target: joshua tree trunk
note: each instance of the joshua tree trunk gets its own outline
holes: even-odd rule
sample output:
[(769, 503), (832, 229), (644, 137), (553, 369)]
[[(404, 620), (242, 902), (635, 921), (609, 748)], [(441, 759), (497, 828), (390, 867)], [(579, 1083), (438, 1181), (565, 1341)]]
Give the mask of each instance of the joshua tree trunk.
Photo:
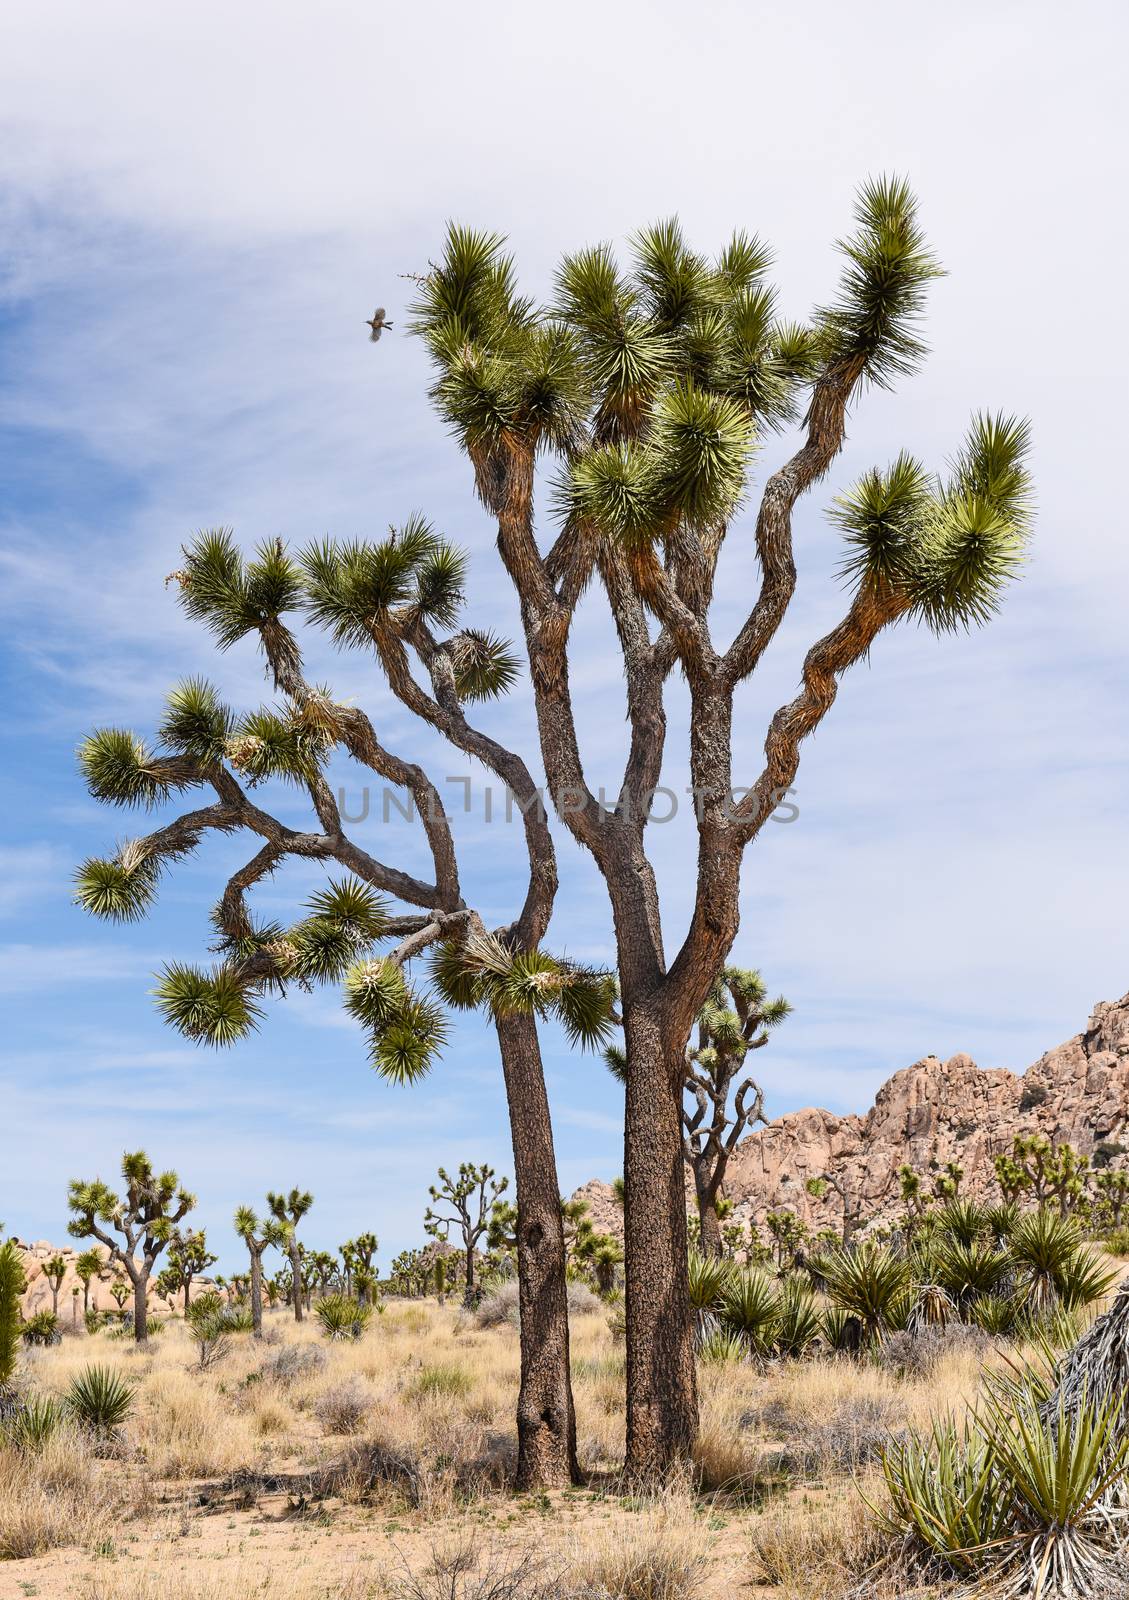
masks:
[(253, 1335), (257, 1340), (263, 1338), (262, 1318), (263, 1314), (262, 1299), (262, 1265), (261, 1254), (251, 1250), (250, 1255), (250, 1293)]
[(723, 1254), (723, 1244), (720, 1219), (716, 1207), (716, 1193), (707, 1186), (697, 1186), (697, 1201), (699, 1220), (699, 1237), (701, 1253), (705, 1256), (720, 1259)]
[(571, 1387), (564, 1237), (551, 1122), (535, 1018), (514, 1014), (498, 1019), (497, 1026), (512, 1132), (517, 1210), (516, 1248), (519, 1286), (521, 1378), (518, 1406), (518, 1441), (517, 1488), (558, 1487), (579, 1482), (574, 1404)]
[(628, 1052), (634, 1063), (648, 1062), (650, 1067), (628, 1074), (625, 1101), (625, 1219), (628, 1472), (639, 1479), (662, 1474), (673, 1461), (688, 1457), (697, 1433), (698, 1402), (688, 1278), (682, 1120), (685, 1040), (675, 1044), (667, 1038), (657, 1008), (631, 1004), (625, 987), (624, 1023)]
[(135, 1341), (142, 1344), (147, 1340), (147, 1289), (150, 1272), (149, 1266), (145, 1265), (140, 1271), (130, 1274), (134, 1293), (134, 1313), (133, 1317)]
[(303, 1290), (301, 1270), (301, 1257), (295, 1241), (291, 1246), (289, 1253), (292, 1275), (292, 1299), (295, 1321), (300, 1324), (303, 1319)]

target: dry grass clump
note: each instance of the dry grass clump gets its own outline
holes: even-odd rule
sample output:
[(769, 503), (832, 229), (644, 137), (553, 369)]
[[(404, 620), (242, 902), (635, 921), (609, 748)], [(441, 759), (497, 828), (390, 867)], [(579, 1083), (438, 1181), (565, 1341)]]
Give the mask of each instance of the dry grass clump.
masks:
[(353, 1434), (358, 1431), (373, 1407), (374, 1395), (366, 1383), (354, 1373), (344, 1380), (325, 1389), (317, 1397), (314, 1403), (314, 1412), (326, 1433), (340, 1435)]
[(583, 1596), (585, 1600), (692, 1600), (701, 1592), (709, 1565), (709, 1548), (712, 1541), (706, 1517), (698, 1512), (686, 1493), (673, 1490), (636, 1502), (631, 1516), (578, 1531), (567, 1551), (567, 1579), (562, 1592)]
[(386, 1592), (379, 1580), (356, 1571), (327, 1583), (325, 1576), (314, 1578), (282, 1568), (266, 1569), (260, 1564), (226, 1564), (218, 1571), (187, 1574), (174, 1558), (139, 1573), (133, 1563), (127, 1570), (112, 1566), (88, 1576), (79, 1587), (74, 1600), (171, 1600), (237, 1600), (338, 1600), (372, 1600)]
[(772, 1501), (750, 1524), (752, 1575), (754, 1581), (778, 1588), (781, 1600), (827, 1600), (850, 1590), (882, 1552), (883, 1545), (856, 1485), (849, 1483), (821, 1496), (804, 1495)]
[(235, 1413), (226, 1396), (194, 1374), (173, 1368), (155, 1372), (147, 1385), (129, 1434), (155, 1477), (170, 1479), (193, 1478), (232, 1472), (255, 1461), (261, 1444), (245, 1413)]
[(93, 1542), (126, 1518), (133, 1511), (127, 1484), (95, 1458), (89, 1444), (73, 1429), (61, 1428), (37, 1450), (23, 1450), (0, 1445), (0, 1560), (24, 1560), (60, 1546)]

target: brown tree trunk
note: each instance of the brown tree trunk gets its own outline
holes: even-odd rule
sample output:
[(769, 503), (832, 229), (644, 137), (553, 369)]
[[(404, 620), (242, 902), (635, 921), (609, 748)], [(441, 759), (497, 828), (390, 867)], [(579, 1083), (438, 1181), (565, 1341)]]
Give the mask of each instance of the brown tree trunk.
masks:
[(292, 1299), (295, 1321), (300, 1324), (303, 1319), (303, 1308), (302, 1304), (303, 1292), (301, 1274), (301, 1258), (295, 1243), (289, 1251), (292, 1273)]
[(715, 1196), (699, 1190), (697, 1197), (699, 1217), (699, 1236), (701, 1253), (705, 1256), (720, 1259), (723, 1254), (723, 1244), (720, 1219), (717, 1212)]
[(132, 1278), (134, 1297), (134, 1335), (136, 1343), (144, 1343), (147, 1339), (147, 1288), (150, 1270), (144, 1269)]
[(516, 1240), (519, 1289), (521, 1376), (518, 1406), (518, 1461), (516, 1487), (520, 1490), (565, 1486), (579, 1482), (574, 1404), (571, 1390), (565, 1247), (552, 1129), (535, 1017), (513, 1015), (496, 1020), (512, 1135), (518, 1218)]
[(253, 1250), (250, 1253), (250, 1293), (253, 1330), (253, 1337), (261, 1340), (263, 1336), (262, 1319), (263, 1314), (262, 1299), (262, 1263), (260, 1254)]
[(629, 1064), (625, 1100), (625, 1246), (627, 1362), (627, 1473), (638, 1479), (655, 1478), (690, 1455), (698, 1431), (698, 1397), (688, 1279), (684, 1163), (681, 1120), (684, 1071), (683, 1042), (667, 1039), (657, 1006), (632, 1003), (625, 990), (624, 1025)]

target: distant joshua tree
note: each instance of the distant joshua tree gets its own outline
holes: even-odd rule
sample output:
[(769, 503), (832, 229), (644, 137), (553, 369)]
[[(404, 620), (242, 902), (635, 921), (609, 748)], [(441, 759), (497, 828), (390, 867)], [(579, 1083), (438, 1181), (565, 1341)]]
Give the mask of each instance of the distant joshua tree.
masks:
[(105, 1264), (104, 1258), (96, 1249), (90, 1249), (80, 1253), (75, 1260), (75, 1271), (82, 1284), (84, 1316), (89, 1310), (90, 1283), (101, 1273)]
[[(254, 1338), (262, 1339), (263, 1255), (268, 1247), (282, 1248), (286, 1240), (284, 1228), (275, 1215), (269, 1216), (261, 1222), (252, 1207), (240, 1206), (234, 1216), (234, 1229), (247, 1247), (250, 1258), (250, 1297)], [(268, 1286), (268, 1296), (273, 1306), (275, 1297), (272, 1279)]]
[(302, 1252), (297, 1237), (297, 1225), (310, 1209), (314, 1199), (312, 1193), (292, 1188), (287, 1195), (272, 1192), (268, 1192), (267, 1203), (272, 1215), (283, 1230), (285, 1248), (289, 1257), (291, 1269), (291, 1299), (296, 1323), (303, 1320), (303, 1297)]
[(190, 1230), (184, 1234), (178, 1234), (169, 1244), (166, 1270), (161, 1275), (167, 1287), (175, 1292), (183, 1292), (185, 1313), (189, 1307), (191, 1286), (194, 1279), (217, 1261), (218, 1257), (207, 1249), (205, 1230)]
[(58, 1299), (61, 1286), (67, 1270), (67, 1260), (60, 1254), (56, 1254), (44, 1263), (42, 1271), (51, 1288), (52, 1296), (52, 1313), (57, 1316), (58, 1312)]
[(436, 1213), (429, 1205), (425, 1214), (425, 1231), (445, 1243), (451, 1225), (456, 1226), (462, 1239), (465, 1261), (464, 1303), (473, 1305), (475, 1297), (475, 1253), (479, 1241), (489, 1230), (491, 1213), (496, 1201), (508, 1187), (508, 1178), (495, 1179), (494, 1169), (486, 1164), (479, 1166), (463, 1162), (454, 1180), (443, 1167), (438, 1169), (439, 1185), (430, 1187), (432, 1202), (450, 1205), (453, 1214)]
[(67, 1231), (75, 1238), (93, 1237), (108, 1249), (110, 1259), (119, 1266), (129, 1280), (134, 1294), (134, 1335), (139, 1344), (147, 1339), (147, 1288), (155, 1262), (175, 1236), (178, 1223), (195, 1205), (195, 1198), (180, 1185), (175, 1171), (156, 1174), (146, 1153), (139, 1151), (125, 1154), (121, 1163), (125, 1194), (120, 1197), (99, 1179), (71, 1181), (67, 1203), (73, 1215)]

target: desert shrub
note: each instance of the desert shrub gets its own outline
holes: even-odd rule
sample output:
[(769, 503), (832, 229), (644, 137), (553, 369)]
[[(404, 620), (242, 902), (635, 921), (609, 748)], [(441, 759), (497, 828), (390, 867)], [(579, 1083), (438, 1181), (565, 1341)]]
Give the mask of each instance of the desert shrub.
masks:
[(547, 1570), (542, 1560), (531, 1554), (513, 1557), (492, 1553), (484, 1557), (477, 1539), (468, 1539), (444, 1551), (433, 1550), (427, 1564), (414, 1569), (406, 1567), (402, 1576), (393, 1580), (391, 1591), (394, 1600), (561, 1600), (562, 1592), (555, 1574)]
[(815, 1294), (800, 1280), (791, 1278), (786, 1280), (779, 1294), (775, 1348), (782, 1357), (800, 1358), (807, 1354), (819, 1339), (822, 1327), (819, 1307)]
[(749, 1347), (740, 1335), (725, 1328), (717, 1328), (702, 1339), (698, 1349), (699, 1358), (703, 1361), (721, 1363), (747, 1361), (749, 1354)]
[(125, 1482), (117, 1475), (100, 1471), (86, 1440), (63, 1427), (35, 1450), (0, 1446), (0, 1560), (28, 1560), (59, 1546), (86, 1543), (102, 1535), (108, 1526), (120, 1526), (130, 1509)]
[(91, 1365), (72, 1378), (65, 1393), (65, 1406), (79, 1425), (97, 1435), (110, 1435), (122, 1425), (131, 1411), (134, 1397), (134, 1386), (109, 1367)]
[[(803, 1585), (803, 1593), (823, 1596), (838, 1595), (855, 1588), (849, 1581), (862, 1575), (882, 1553), (882, 1540), (857, 1493), (852, 1492), (817, 1501), (808, 1496), (795, 1500), (772, 1501), (750, 1524), (750, 1542), (754, 1579), (793, 1594), (798, 1583)], [(876, 1592), (868, 1588), (854, 1593), (870, 1595)]]
[(776, 1282), (758, 1268), (730, 1274), (721, 1295), (718, 1315), (721, 1326), (744, 1342), (750, 1355), (763, 1358), (772, 1351), (779, 1327), (780, 1305)]
[(342, 1293), (333, 1293), (325, 1296), (315, 1303), (314, 1312), (323, 1332), (330, 1340), (359, 1339), (371, 1318), (372, 1307)]
[(285, 1388), (297, 1382), (317, 1375), (326, 1367), (327, 1359), (324, 1349), (314, 1344), (304, 1345), (283, 1344), (263, 1361), (258, 1369), (262, 1379)]
[(902, 1377), (927, 1377), (941, 1361), (956, 1352), (970, 1351), (982, 1360), (993, 1347), (994, 1342), (989, 1330), (973, 1324), (950, 1322), (945, 1327), (935, 1326), (922, 1329), (918, 1332), (900, 1331), (890, 1334), (874, 1353), (873, 1359), (882, 1368)]
[(463, 1397), (469, 1393), (472, 1386), (471, 1379), (463, 1368), (452, 1364), (424, 1365), (410, 1382), (407, 1392), (415, 1399), (451, 1399)]
[(849, 1396), (827, 1413), (817, 1418), (792, 1412), (785, 1406), (772, 1404), (741, 1416), (741, 1429), (763, 1429), (786, 1441), (782, 1448), (766, 1453), (765, 1465), (793, 1477), (808, 1478), (857, 1468), (880, 1460), (902, 1416), (894, 1401), (886, 1395), (863, 1393)]
[(20, 1401), (0, 1426), (0, 1438), (17, 1449), (30, 1450), (39, 1449), (53, 1437), (65, 1420), (66, 1410), (54, 1396), (34, 1395)]
[(358, 1431), (373, 1406), (373, 1395), (360, 1378), (353, 1376), (321, 1392), (315, 1400), (313, 1410), (324, 1430), (331, 1434), (351, 1434)]
[(980, 1409), (960, 1423), (938, 1422), (931, 1431), (892, 1442), (882, 1461), (887, 1500), (879, 1513), (883, 1528), (931, 1574), (988, 1582), (1008, 1594), (1067, 1597), (1118, 1593), (1125, 1526), (1101, 1501), (1112, 1483), (1122, 1481), (1129, 1472), (1129, 1433), (1123, 1427), (1124, 1393), (1042, 1411), (1021, 1384), (990, 1390)]
[(570, 1317), (603, 1313), (605, 1309), (604, 1303), (588, 1284), (580, 1280), (569, 1280), (566, 1286), (567, 1304), (568, 1313)]
[(475, 1325), (482, 1329), (509, 1325), (517, 1327), (520, 1322), (518, 1293), (519, 1287), (516, 1281), (509, 1281), (501, 1284), (481, 1301), (474, 1314)]
[(586, 1529), (571, 1551), (563, 1593), (583, 1595), (588, 1600), (691, 1600), (701, 1592), (708, 1564), (708, 1541), (687, 1497), (672, 1493), (639, 1503), (629, 1524)]
[(1105, 1293), (1116, 1279), (1116, 1272), (1106, 1268), (1090, 1250), (1083, 1246), (1079, 1229), (1074, 1221), (1045, 1208), (1023, 1216), (1012, 1230), (1009, 1248), (1016, 1272), (1017, 1295), (1033, 1317), (1050, 1312), (1058, 1303), (1074, 1310), (1091, 1303)]
[(907, 1302), (911, 1281), (910, 1265), (906, 1258), (888, 1247), (868, 1242), (828, 1253), (821, 1262), (821, 1271), (828, 1295), (831, 1301), (859, 1321), (866, 1344), (878, 1343), (888, 1333), (903, 1325), (909, 1309)]
[(51, 1346), (61, 1342), (62, 1336), (59, 1330), (59, 1322), (56, 1313), (44, 1310), (33, 1315), (24, 1322), (20, 1331), (24, 1343), (30, 1346)]
[(1109, 1232), (1103, 1236), (1102, 1242), (1104, 1247), (1110, 1254), (1121, 1257), (1129, 1257), (1129, 1226), (1123, 1226)]

